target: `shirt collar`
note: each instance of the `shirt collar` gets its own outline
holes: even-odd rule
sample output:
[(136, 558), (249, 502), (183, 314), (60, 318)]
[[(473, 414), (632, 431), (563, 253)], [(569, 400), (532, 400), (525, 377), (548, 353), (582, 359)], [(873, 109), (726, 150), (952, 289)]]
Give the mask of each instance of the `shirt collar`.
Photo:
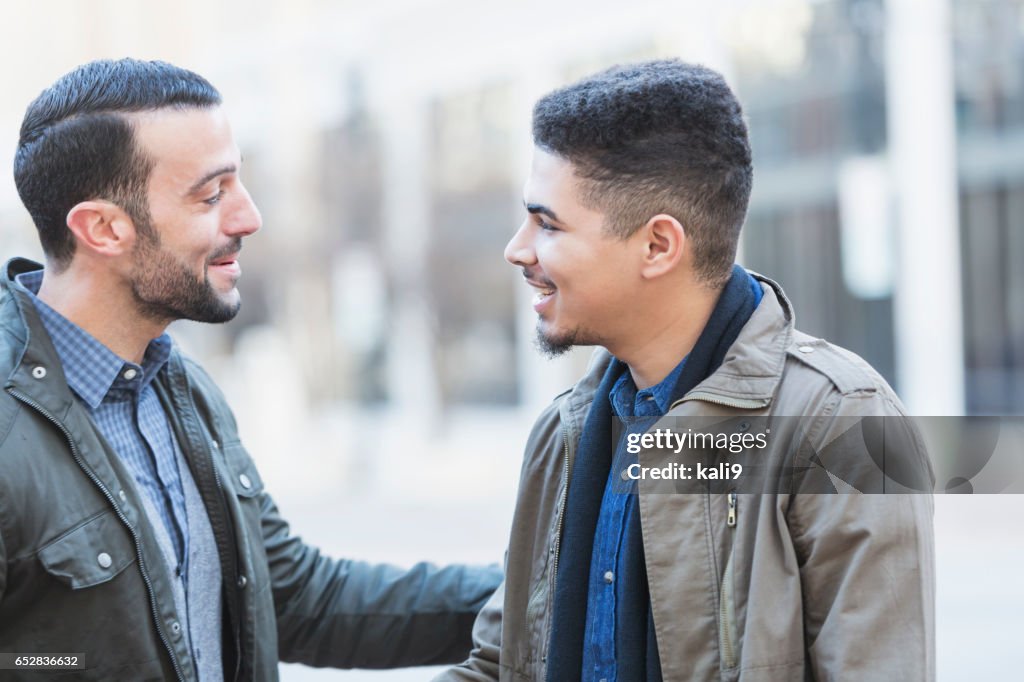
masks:
[(170, 356), (171, 342), (169, 335), (165, 333), (150, 342), (145, 352), (141, 365), (123, 360), (94, 337), (41, 300), (36, 295), (43, 279), (43, 269), (17, 275), (16, 280), (28, 290), (39, 313), (41, 322), (49, 335), (62, 364), (68, 385), (90, 408), (95, 409), (107, 399), (118, 400), (137, 394), (147, 387), (167, 362)]
[(635, 417), (662, 416), (668, 412), (672, 399), (672, 392), (686, 362), (686, 357), (659, 383), (648, 388), (638, 391), (630, 371), (624, 372), (614, 385), (609, 395), (613, 409), (620, 418)]

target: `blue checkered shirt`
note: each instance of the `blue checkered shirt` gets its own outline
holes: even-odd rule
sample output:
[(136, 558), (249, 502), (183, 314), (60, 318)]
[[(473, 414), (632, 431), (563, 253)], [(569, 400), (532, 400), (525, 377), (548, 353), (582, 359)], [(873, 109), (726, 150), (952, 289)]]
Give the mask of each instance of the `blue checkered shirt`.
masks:
[(42, 322), (60, 358), (69, 388), (81, 399), (97, 428), (131, 473), (136, 483), (157, 510), (176, 551), (180, 571), (187, 553), (188, 538), (185, 499), (177, 463), (179, 446), (151, 382), (169, 360), (172, 339), (165, 333), (149, 343), (141, 365), (124, 361), (95, 338), (35, 296), (42, 282), (43, 270), (20, 274), (16, 280), (31, 292)]

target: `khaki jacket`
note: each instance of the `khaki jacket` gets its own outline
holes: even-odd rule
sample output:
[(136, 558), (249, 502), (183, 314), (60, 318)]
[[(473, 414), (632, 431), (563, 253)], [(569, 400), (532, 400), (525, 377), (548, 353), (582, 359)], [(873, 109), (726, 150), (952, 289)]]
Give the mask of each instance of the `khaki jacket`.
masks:
[[(933, 503), (929, 494), (674, 494), (656, 494), (651, 483), (641, 481), (639, 506), (655, 630), (664, 680), (929, 680), (934, 678), (934, 590)], [(471, 659), (439, 676), (446, 680), (544, 680), (562, 523), (560, 517), (575, 453), (595, 391), (611, 358), (601, 349), (581, 381), (540, 414), (527, 443), (507, 556), (506, 579), (476, 620)], [(903, 415), (903, 407), (885, 381), (857, 355), (794, 330), (792, 308), (777, 284), (759, 276), (765, 295), (718, 370), (672, 406), (668, 417), (808, 416), (789, 423), (803, 424), (818, 442), (828, 442), (846, 417)], [(639, 455), (641, 466), (657, 466), (656, 453)], [(932, 475), (921, 447), (919, 465)]]

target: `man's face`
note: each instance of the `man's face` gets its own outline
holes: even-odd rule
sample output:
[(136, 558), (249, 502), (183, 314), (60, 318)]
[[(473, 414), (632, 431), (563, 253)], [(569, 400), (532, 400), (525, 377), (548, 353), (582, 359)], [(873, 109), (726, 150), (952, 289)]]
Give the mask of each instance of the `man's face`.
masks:
[(537, 292), (532, 305), (539, 316), (537, 329), (539, 349), (554, 357), (575, 345), (601, 345), (612, 347), (629, 325), (628, 311), (637, 303), (635, 296), (641, 279), (631, 260), (637, 247), (632, 238), (624, 240), (606, 233), (603, 214), (584, 207), (579, 200), (579, 181), (570, 162), (535, 147), (530, 177), (525, 185), (524, 200), (528, 215), (506, 247), (504, 255), (507, 261), (522, 268), (524, 277)]
[(241, 159), (223, 111), (219, 108), (164, 109), (136, 115), (135, 141), (153, 163), (148, 186), (149, 216), (137, 221), (130, 285), (141, 314), (152, 320), (166, 322), (179, 318), (206, 322), (224, 322), (234, 317), (241, 305), (236, 283), (241, 273), (237, 260), (243, 238), (260, 229), (261, 217), (239, 177)]

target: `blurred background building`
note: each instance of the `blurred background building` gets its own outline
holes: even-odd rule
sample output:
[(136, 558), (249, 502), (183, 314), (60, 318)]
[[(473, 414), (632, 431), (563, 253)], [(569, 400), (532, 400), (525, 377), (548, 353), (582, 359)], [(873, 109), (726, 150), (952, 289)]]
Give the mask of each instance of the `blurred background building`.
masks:
[[(577, 378), (589, 355), (584, 349), (556, 361), (541, 360), (532, 349), (534, 318), (519, 272), (502, 261), (502, 248), (522, 219), (521, 197), (530, 159), (530, 106), (545, 91), (615, 63), (670, 55), (704, 63), (724, 73), (745, 106), (754, 151), (755, 183), (740, 262), (781, 282), (795, 305), (800, 328), (856, 351), (880, 370), (916, 415), (1008, 415), (1024, 413), (1024, 0), (635, 0), (628, 4), (570, 0), (476, 3), (460, 0), (133, 2), (129, 0), (42, 0), (6, 4), (0, 12), (3, 100), (0, 104), (0, 148), (10, 168), (24, 106), (45, 86), (81, 62), (103, 57), (159, 58), (195, 69), (221, 89), (245, 158), (243, 177), (264, 216), (264, 230), (245, 244), (242, 314), (228, 326), (174, 325), (179, 343), (205, 363), (231, 398), (251, 452), (295, 529), (335, 554), (396, 561), (501, 561), (525, 436), (536, 411)], [(1024, 593), (1005, 568), (1024, 561), (1024, 541), (1012, 520), (1024, 510), (1016, 496), (936, 502), (940, 570), (939, 663), (944, 680), (1022, 668)], [(0, 180), (0, 252), (39, 257), (35, 234), (9, 174)], [(424, 679), (428, 672), (336, 673), (285, 667), (284, 679)]]

